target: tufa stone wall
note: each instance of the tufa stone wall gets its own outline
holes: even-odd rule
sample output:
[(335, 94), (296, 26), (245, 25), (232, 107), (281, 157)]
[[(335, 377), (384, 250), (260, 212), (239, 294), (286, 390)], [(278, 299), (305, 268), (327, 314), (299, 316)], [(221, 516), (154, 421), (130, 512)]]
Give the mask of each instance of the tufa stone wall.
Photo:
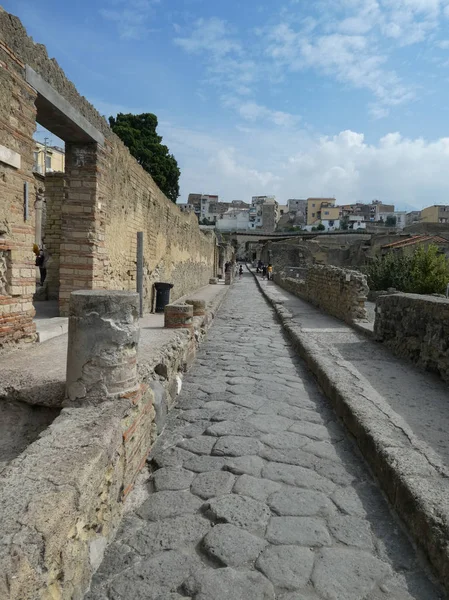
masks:
[(105, 168), (100, 184), (104, 189), (104, 202), (105, 288), (135, 290), (136, 284), (136, 261), (137, 231), (144, 231), (144, 310), (151, 311), (153, 301), (153, 283), (160, 281), (174, 283), (171, 295), (172, 301), (209, 283), (209, 278), (215, 275), (216, 238), (213, 232), (200, 232), (196, 216), (191, 213), (182, 213), (179, 208), (165, 197), (149, 175), (137, 163), (120, 140), (114, 138), (106, 145)]
[(288, 291), (308, 301), (328, 313), (349, 323), (361, 319), (366, 319), (365, 302), (367, 298), (368, 288), (366, 276), (359, 272), (331, 266), (317, 265), (312, 265), (307, 268), (305, 279), (298, 279), (285, 276), (283, 272), (274, 274), (274, 281)]
[(377, 298), (374, 331), (376, 338), (388, 346), (396, 355), (407, 358), (419, 366), (440, 375), (445, 381), (449, 381), (449, 299), (424, 295), (396, 293), (389, 295), (382, 295)]

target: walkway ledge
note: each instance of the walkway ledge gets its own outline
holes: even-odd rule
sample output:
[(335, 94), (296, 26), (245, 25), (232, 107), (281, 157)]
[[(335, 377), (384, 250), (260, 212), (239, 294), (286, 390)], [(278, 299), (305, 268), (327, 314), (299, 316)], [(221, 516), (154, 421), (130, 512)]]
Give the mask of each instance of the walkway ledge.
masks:
[(299, 355), (303, 358), (336, 412), (355, 439), (364, 457), (372, 469), (395, 510), (402, 519), (417, 545), (425, 552), (438, 578), (449, 593), (449, 471), (434, 451), (418, 438), (400, 415), (393, 411), (384, 399), (366, 380), (362, 382), (359, 373), (354, 373), (354, 366), (339, 357), (326, 356), (321, 346), (293, 320), (293, 315), (279, 299), (278, 288), (274, 283), (261, 282), (254, 272), (252, 272), (264, 296), (273, 307)]

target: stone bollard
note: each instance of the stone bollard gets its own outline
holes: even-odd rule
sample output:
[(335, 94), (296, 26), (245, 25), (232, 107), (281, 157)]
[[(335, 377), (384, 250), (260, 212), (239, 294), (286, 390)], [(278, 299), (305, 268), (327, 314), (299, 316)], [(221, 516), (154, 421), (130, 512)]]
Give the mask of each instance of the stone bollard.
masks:
[(180, 328), (193, 329), (193, 306), (189, 304), (170, 304), (165, 306), (164, 312), (165, 314), (164, 324), (165, 328)]
[(231, 271), (229, 271), (225, 273), (225, 285), (231, 285), (232, 279), (232, 275)]
[(213, 277), (209, 279), (209, 284), (216, 285), (214, 284), (218, 284), (218, 279), (219, 278)]
[(199, 299), (186, 299), (185, 303), (193, 306), (193, 316), (204, 316), (206, 313), (206, 304), (205, 300)]
[(133, 292), (121, 291), (87, 290), (72, 292), (70, 298), (66, 390), (66, 398), (65, 405), (77, 405), (81, 403), (98, 403), (122, 396), (139, 388), (137, 374), (137, 351), (139, 336), (139, 295)]

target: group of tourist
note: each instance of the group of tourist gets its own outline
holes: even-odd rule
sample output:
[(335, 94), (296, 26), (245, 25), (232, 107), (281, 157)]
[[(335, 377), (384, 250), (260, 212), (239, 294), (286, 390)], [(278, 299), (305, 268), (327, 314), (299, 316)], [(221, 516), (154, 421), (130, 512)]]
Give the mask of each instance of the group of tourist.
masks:
[(273, 268), (271, 263), (268, 263), (268, 265), (264, 265), (263, 261), (259, 260), (256, 268), (256, 272), (258, 273), (262, 273), (262, 280), (272, 280), (273, 274)]

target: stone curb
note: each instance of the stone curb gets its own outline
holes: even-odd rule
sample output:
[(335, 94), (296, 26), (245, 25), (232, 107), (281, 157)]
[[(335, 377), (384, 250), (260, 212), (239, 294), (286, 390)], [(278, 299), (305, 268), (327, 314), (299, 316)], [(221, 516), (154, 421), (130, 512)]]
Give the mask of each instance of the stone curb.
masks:
[(419, 440), (407, 424), (354, 368), (351, 364), (345, 361), (330, 348), (327, 354), (323, 352), (323, 348), (302, 331), (292, 320), (293, 315), (270, 293), (270, 286), (263, 286), (256, 275), (252, 272), (263, 295), (272, 306), (299, 355), (303, 358), (338, 415), (355, 438), (360, 449), (394, 508), (401, 517), (414, 540), (427, 556), (436, 574), (448, 592), (449, 589), (449, 472), (437, 454), (423, 442)]

